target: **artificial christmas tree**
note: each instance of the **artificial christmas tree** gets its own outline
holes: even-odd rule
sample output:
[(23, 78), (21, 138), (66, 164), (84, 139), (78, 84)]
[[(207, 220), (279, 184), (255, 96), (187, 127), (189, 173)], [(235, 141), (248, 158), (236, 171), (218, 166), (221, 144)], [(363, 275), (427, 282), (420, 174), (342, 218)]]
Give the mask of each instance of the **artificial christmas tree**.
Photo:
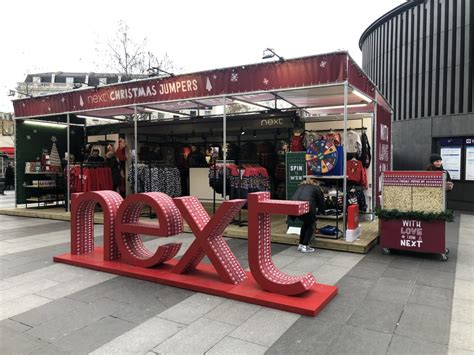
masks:
[(53, 136), (51, 140), (53, 141), (53, 142), (50, 155), (50, 160), (51, 170), (53, 171), (60, 172), (61, 170), (61, 162), (59, 153), (56, 144), (56, 137)]

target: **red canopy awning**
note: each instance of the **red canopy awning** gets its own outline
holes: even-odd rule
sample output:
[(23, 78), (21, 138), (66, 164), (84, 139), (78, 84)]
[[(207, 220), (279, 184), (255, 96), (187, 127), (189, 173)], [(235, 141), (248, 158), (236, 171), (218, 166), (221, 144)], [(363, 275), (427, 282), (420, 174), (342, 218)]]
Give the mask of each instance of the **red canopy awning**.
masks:
[(146, 112), (150, 110), (159, 110), (177, 112), (184, 109), (203, 108), (222, 105), (224, 97), (231, 102), (241, 101), (263, 107), (268, 100), (280, 100), (293, 109), (303, 109), (341, 105), (343, 101), (343, 85), (346, 81), (350, 86), (348, 94), (348, 105), (357, 105), (384, 100), (377, 92), (376, 87), (346, 52), (330, 53), (281, 61), (260, 63), (159, 78), (151, 78), (92, 88), (71, 91), (26, 99), (14, 100), (15, 118), (39, 117), (70, 113), (101, 117), (109, 117), (133, 114), (135, 104), (139, 112)]
[(14, 147), (0, 147), (0, 154), (4, 154), (8, 155), (9, 158), (13, 159), (14, 157)]

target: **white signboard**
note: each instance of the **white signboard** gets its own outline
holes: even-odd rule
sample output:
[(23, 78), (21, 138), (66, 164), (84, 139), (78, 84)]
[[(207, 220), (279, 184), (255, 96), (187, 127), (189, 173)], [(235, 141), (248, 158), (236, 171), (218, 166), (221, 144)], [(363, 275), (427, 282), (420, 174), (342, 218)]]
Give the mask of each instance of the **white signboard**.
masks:
[(474, 146), (467, 146), (466, 149), (466, 162), (465, 167), (466, 165), (465, 176), (465, 180), (474, 181)]
[(441, 155), (443, 162), (443, 168), (449, 172), (452, 180), (460, 180), (461, 162), (461, 147), (442, 147), (441, 150)]

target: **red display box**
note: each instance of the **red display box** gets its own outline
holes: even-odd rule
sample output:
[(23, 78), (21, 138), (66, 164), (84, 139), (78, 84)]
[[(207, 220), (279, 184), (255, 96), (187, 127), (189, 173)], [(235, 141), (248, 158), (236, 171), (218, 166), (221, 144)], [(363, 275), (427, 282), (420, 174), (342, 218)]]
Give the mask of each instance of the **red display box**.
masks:
[(385, 252), (391, 249), (404, 250), (425, 253), (433, 253), (442, 254), (444, 259), (447, 252), (445, 238), (445, 226), (446, 222), (444, 220), (430, 221), (424, 221), (408, 219), (401, 219), (385, 220), (381, 219), (379, 223), (379, 229), (380, 243)]

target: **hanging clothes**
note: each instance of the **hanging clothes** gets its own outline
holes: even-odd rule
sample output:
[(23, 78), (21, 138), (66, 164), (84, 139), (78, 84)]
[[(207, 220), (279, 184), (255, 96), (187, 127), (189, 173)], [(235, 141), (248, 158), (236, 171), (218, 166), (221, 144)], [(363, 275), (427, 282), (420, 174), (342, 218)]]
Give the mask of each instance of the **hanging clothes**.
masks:
[[(173, 197), (177, 197), (182, 195), (181, 182), (181, 178), (179, 169), (175, 167), (166, 167), (154, 166), (151, 164), (143, 164), (139, 163), (137, 166), (137, 193), (146, 192), (161, 192)], [(129, 167), (128, 179), (133, 187), (135, 186), (134, 177), (134, 166)]]
[(338, 146), (342, 144), (342, 138), (340, 133), (332, 131), (330, 131), (330, 132), (321, 136), (322, 139), (324, 140), (333, 142), (336, 146)]
[(106, 190), (113, 190), (113, 185), (112, 172), (109, 167), (92, 167), (76, 165), (70, 167), (70, 185), (71, 193), (95, 191)]
[(360, 159), (361, 155), (362, 147), (360, 134), (353, 130), (349, 130), (347, 133), (347, 142), (345, 146), (346, 148), (346, 152), (349, 153), (353, 153), (357, 159)]
[(305, 148), (303, 143), (304, 139), (304, 137), (303, 135), (299, 133), (295, 133), (291, 138), (290, 145), (290, 151), (293, 152), (305, 151)]
[[(209, 185), (215, 192), (223, 195), (230, 196), (232, 187), (231, 186), (233, 178), (232, 177), (238, 175), (237, 170), (238, 172), (238, 166), (233, 163), (229, 163), (224, 166), (224, 164), (218, 164), (220, 163), (210, 166), (209, 171)], [(226, 192), (223, 191), (224, 171), (226, 167)]]
[(348, 181), (349, 181), (354, 184), (360, 185), (366, 188), (367, 188), (367, 180), (366, 171), (361, 162), (355, 159), (351, 159), (346, 162), (347, 169), (346, 172)]
[(364, 131), (361, 136), (361, 156), (360, 160), (361, 160), (364, 167), (367, 168), (370, 166), (371, 160), (371, 148), (369, 143), (369, 139)]

